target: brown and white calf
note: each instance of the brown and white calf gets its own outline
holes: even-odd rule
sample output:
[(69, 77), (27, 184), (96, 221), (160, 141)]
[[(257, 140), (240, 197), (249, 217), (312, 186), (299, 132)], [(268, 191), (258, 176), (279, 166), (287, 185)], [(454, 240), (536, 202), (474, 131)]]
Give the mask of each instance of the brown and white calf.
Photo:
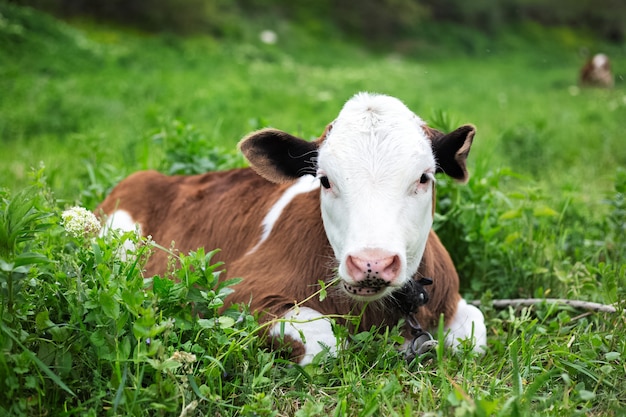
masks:
[[(393, 301), (394, 293), (411, 280), (429, 276), (434, 282), (426, 288), (431, 300), (417, 311), (416, 320), (426, 328), (434, 329), (443, 313), (447, 333), (446, 344), (456, 346), (459, 339), (473, 338), (475, 349), (481, 351), (487, 342), (483, 314), (459, 295), (459, 278), (449, 255), (432, 229), (435, 201), (435, 173), (442, 172), (460, 181), (467, 181), (466, 161), (475, 132), (474, 126), (465, 125), (446, 135), (430, 128), (401, 102), (389, 96), (360, 93), (347, 102), (337, 117), (317, 141), (308, 142), (276, 129), (264, 129), (253, 133), (241, 140), (240, 149), (253, 167), (191, 176), (166, 176), (153, 171), (135, 173), (120, 183), (98, 209), (108, 217), (108, 227), (140, 231), (166, 247), (173, 241), (178, 251), (187, 252), (202, 247), (208, 249), (221, 248), (216, 260), (225, 261), (228, 276), (244, 278), (227, 300), (231, 303), (247, 303), (265, 319), (284, 318), (290, 322), (273, 324), (270, 336), (286, 336), (293, 347), (292, 357), (305, 365), (326, 346), (334, 353), (339, 346), (327, 315), (363, 314), (359, 328), (368, 330), (373, 326), (393, 326), (403, 317)], [(146, 266), (148, 275), (166, 273), (167, 253), (156, 251)], [(311, 295), (319, 289), (319, 281), (332, 282), (337, 276), (339, 282), (323, 301)]]
[(580, 72), (580, 84), (584, 86), (592, 86), (610, 88), (614, 87), (614, 78), (611, 69), (611, 64), (607, 55), (603, 54), (596, 54), (584, 64)]

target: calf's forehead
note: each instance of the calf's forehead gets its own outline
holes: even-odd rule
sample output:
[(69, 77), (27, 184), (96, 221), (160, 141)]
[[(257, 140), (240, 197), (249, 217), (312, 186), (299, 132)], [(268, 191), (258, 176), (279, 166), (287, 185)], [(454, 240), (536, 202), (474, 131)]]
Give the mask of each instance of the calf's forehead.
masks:
[(411, 167), (417, 170), (425, 170), (435, 163), (430, 141), (422, 128), (424, 122), (397, 99), (385, 96), (369, 96), (357, 96), (346, 104), (333, 124), (320, 149), (319, 161), (320, 168), (335, 170), (347, 167), (376, 168), (377, 165), (389, 168), (394, 166), (404, 169)]

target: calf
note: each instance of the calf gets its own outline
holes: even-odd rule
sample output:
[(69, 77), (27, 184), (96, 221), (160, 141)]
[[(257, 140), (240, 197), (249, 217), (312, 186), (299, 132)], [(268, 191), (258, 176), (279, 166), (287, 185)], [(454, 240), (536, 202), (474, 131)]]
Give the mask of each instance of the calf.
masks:
[(594, 86), (599, 87), (612, 88), (614, 84), (614, 78), (611, 69), (610, 61), (607, 55), (603, 54), (596, 54), (584, 64), (580, 72), (580, 84), (584, 86)]
[[(276, 129), (264, 129), (250, 134), (239, 143), (252, 168), (190, 176), (166, 176), (153, 171), (135, 173), (121, 182), (98, 208), (108, 217), (108, 228), (137, 229), (167, 247), (173, 241), (177, 250), (186, 252), (200, 248), (222, 248), (216, 259), (226, 263), (229, 277), (244, 277), (227, 299), (227, 303), (249, 303), (252, 310), (261, 313), (262, 321), (281, 317), (289, 322), (273, 324), (269, 332), (272, 337), (284, 337), (292, 345), (292, 358), (304, 365), (326, 347), (334, 354), (338, 345), (327, 316), (362, 314), (360, 329), (395, 325), (404, 316), (394, 301), (399, 292), (409, 281), (429, 277), (434, 282), (426, 288), (430, 301), (412, 317), (428, 329), (436, 328), (440, 315), (444, 316), (448, 344), (454, 346), (462, 339), (473, 338), (475, 350), (481, 350), (486, 342), (486, 331), (481, 311), (463, 301), (459, 293), (459, 278), (449, 255), (432, 228), (435, 204), (435, 173), (442, 172), (459, 181), (467, 181), (466, 161), (475, 132), (474, 126), (465, 125), (448, 134), (430, 128), (397, 99), (388, 96), (360, 93), (347, 102), (339, 114), (317, 141), (308, 142)], [(146, 266), (148, 275), (166, 273), (167, 253), (158, 251), (150, 258)], [(323, 301), (311, 296), (319, 287), (319, 280), (336, 283)]]

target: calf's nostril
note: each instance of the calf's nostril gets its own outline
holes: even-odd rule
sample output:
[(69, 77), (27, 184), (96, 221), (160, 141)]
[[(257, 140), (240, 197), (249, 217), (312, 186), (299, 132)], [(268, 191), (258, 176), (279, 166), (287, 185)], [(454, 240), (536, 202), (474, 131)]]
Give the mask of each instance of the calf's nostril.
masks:
[(354, 255), (349, 255), (346, 260), (347, 269), (350, 276), (355, 282), (362, 282), (370, 279), (381, 280), (387, 282), (393, 281), (398, 275), (401, 268), (401, 262), (398, 255), (384, 256), (385, 255), (378, 257), (369, 257), (367, 258)]

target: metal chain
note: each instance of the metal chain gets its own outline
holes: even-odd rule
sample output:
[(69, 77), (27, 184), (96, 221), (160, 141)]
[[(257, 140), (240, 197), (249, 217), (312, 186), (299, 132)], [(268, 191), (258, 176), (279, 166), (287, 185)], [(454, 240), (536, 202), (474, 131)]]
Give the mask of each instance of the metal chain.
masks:
[(410, 363), (417, 357), (419, 357), (433, 350), (437, 345), (437, 341), (433, 338), (431, 334), (423, 329), (415, 317), (418, 308), (426, 304), (429, 300), (429, 296), (424, 287), (432, 284), (433, 280), (425, 277), (418, 280), (413, 279), (394, 295), (399, 308), (405, 316), (407, 323), (411, 328), (411, 333), (412, 339), (405, 352), (405, 360)]
[(406, 320), (411, 329), (411, 334), (413, 338), (409, 344), (405, 352), (405, 360), (410, 364), (416, 357), (420, 357), (434, 349), (438, 343), (429, 332), (425, 331), (420, 325), (413, 314), (408, 314)]

